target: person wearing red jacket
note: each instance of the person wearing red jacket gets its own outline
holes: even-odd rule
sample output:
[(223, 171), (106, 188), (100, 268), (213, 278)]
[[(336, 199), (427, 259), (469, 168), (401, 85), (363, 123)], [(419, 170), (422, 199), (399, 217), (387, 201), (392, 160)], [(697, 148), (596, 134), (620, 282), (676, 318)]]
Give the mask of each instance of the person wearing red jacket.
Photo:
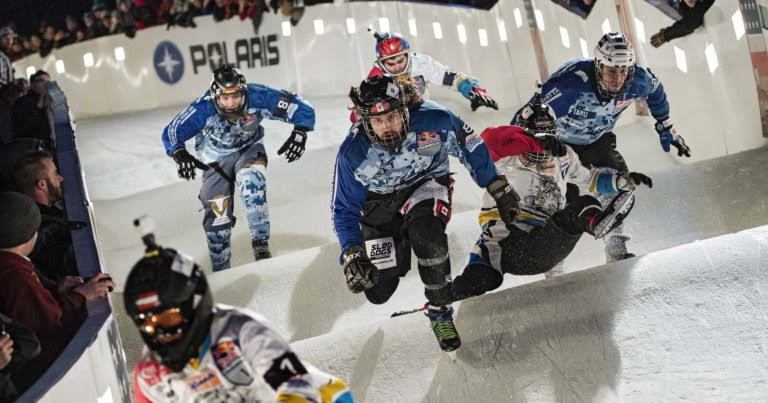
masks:
[[(504, 176), (520, 198), (518, 211), (512, 225), (504, 225), (495, 202), (489, 193), (484, 194), (479, 220), (483, 232), (470, 254), (469, 262), (462, 273), (452, 281), (452, 300), (456, 301), (485, 293), (499, 287), (503, 281), (503, 274), (528, 275), (546, 273), (547, 277), (562, 273), (562, 262), (570, 253), (584, 232), (600, 239), (622, 221), (633, 207), (632, 191), (640, 185), (652, 186), (652, 180), (644, 174), (634, 172), (622, 173), (610, 168), (587, 168), (581, 164), (578, 155), (557, 136), (557, 120), (553, 111), (537, 93), (532, 102), (522, 110), (517, 126), (488, 127), (481, 135), (494, 161), (498, 173)], [(595, 196), (607, 196), (611, 200), (604, 209)]]
[(114, 283), (103, 273), (95, 276), (85, 284), (81, 277), (67, 276), (57, 283), (44, 280), (36, 274), (35, 267), (27, 257), (34, 247), (37, 237), (37, 229), (40, 223), (40, 212), (33, 200), (22, 194), (14, 192), (1, 192), (0, 197), (0, 312), (30, 328), (37, 334), (41, 347), (40, 355), (28, 363), (23, 377), (18, 380), (16, 385), (20, 390), (24, 390), (36, 381), (55, 360), (76, 332), (87, 316), (85, 302), (105, 298), (109, 287), (115, 287)]

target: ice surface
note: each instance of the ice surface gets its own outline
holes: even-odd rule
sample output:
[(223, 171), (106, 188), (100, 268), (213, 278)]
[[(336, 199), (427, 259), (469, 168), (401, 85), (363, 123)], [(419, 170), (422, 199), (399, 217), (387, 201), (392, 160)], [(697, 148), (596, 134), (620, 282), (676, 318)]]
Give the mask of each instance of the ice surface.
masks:
[[(275, 153), (290, 131), (290, 125), (267, 121), (265, 144), (270, 158), (267, 174), (274, 258), (253, 264), (247, 227), (241, 219), (233, 235), (233, 269), (209, 276), (215, 300), (260, 311), (285, 331), (299, 351), (317, 365), (346, 378), (359, 399), (369, 401), (614, 400), (662, 400), (702, 397), (719, 401), (732, 396), (751, 400), (766, 395), (765, 331), (766, 299), (758, 285), (765, 281), (766, 230), (757, 229), (699, 243), (695, 241), (768, 224), (768, 183), (764, 176), (768, 153), (762, 149), (682, 166), (675, 155), (662, 153), (653, 127), (646, 120), (616, 129), (619, 147), (632, 170), (648, 173), (654, 180), (654, 188), (637, 191), (638, 202), (625, 227), (634, 237), (629, 246), (637, 255), (685, 245), (610, 266), (541, 282), (542, 276), (506, 277), (504, 288), (530, 283), (460, 304), (456, 320), (465, 342), (454, 362), (440, 352), (422, 315), (388, 319), (389, 313), (423, 304), (423, 287), (416, 272), (408, 273), (388, 304), (376, 306), (347, 291), (338, 261), (339, 248), (330, 223), (329, 198), (333, 163), (338, 146), (349, 128), (347, 102), (341, 98), (309, 99), (318, 110), (318, 126), (308, 139), (308, 150), (299, 161), (289, 164)], [(121, 285), (133, 263), (140, 257), (143, 249), (130, 221), (145, 213), (155, 218), (159, 243), (184, 251), (209, 269), (197, 195), (201, 181), (183, 182), (177, 178), (173, 161), (164, 154), (159, 133), (180, 107), (77, 122), (78, 147), (93, 204), (105, 270)], [(461, 271), (478, 231), (476, 217), (481, 194), (457, 160), (451, 162), (457, 178), (454, 215), (448, 229), (454, 276)], [(471, 112), (460, 98), (445, 102), (477, 130), (507, 123), (515, 110)], [(564, 265), (569, 272), (603, 264), (603, 243), (584, 237)], [(117, 315), (127, 354), (132, 363), (139, 346), (138, 335), (123, 315)], [(114, 293), (115, 309), (122, 313), (121, 294)], [(235, 215), (244, 216), (238, 199)], [(706, 353), (714, 358), (704, 363)]]

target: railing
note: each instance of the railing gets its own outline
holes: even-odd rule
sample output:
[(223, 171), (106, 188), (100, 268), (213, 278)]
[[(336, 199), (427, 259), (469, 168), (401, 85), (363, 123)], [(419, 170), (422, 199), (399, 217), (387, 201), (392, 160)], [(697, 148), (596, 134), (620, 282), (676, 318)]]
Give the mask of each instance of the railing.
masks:
[[(82, 400), (117, 401), (129, 401), (131, 395), (125, 365), (125, 361), (110, 302), (106, 299), (87, 304), (88, 317), (62, 353), (38, 381), (18, 399), (23, 402), (43, 400), (60, 401), (64, 398)], [(53, 100), (52, 123), (52, 132), (59, 172), (64, 178), (64, 194), (67, 216), (70, 222), (79, 221), (86, 225), (71, 232), (80, 276), (89, 277), (102, 272), (96, 235), (93, 227), (92, 212), (79, 160), (72, 123), (66, 98), (56, 82), (49, 82), (46, 87)], [(79, 378), (80, 382), (94, 385), (93, 391), (78, 389), (73, 385), (58, 385), (65, 376)], [(101, 356), (106, 348), (112, 360), (106, 364)], [(99, 373), (86, 373), (89, 365), (92, 370), (99, 369)]]

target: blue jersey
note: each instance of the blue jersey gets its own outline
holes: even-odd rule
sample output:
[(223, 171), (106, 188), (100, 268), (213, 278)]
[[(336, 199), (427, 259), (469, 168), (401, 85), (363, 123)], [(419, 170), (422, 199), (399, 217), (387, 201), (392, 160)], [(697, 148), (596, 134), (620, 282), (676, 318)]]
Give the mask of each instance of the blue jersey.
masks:
[(315, 111), (309, 103), (293, 93), (259, 84), (248, 84), (247, 88), (248, 106), (245, 113), (251, 119), (255, 119), (259, 125), (256, 131), (244, 131), (242, 121), (231, 123), (216, 111), (210, 91), (206, 91), (204, 95), (196, 100), (188, 107), (174, 118), (163, 130), (162, 139), (167, 154), (170, 155), (176, 150), (183, 147), (185, 142), (195, 136), (195, 148), (203, 161), (209, 163), (241, 149), (263, 140), (263, 129), (259, 124), (264, 118), (283, 121), (312, 130), (315, 123)]
[(360, 122), (354, 124), (338, 152), (335, 168), (331, 204), (333, 225), (343, 251), (354, 245), (363, 245), (363, 236), (359, 225), (361, 212), (369, 191), (381, 194), (386, 194), (409, 187), (424, 179), (444, 176), (450, 173), (448, 155), (454, 155), (466, 166), (475, 182), (482, 187), (487, 186), (497, 174), (495, 166), (487, 148), (481, 137), (459, 118), (444, 107), (431, 101), (425, 101), (419, 108), (410, 111), (409, 130), (400, 151), (389, 151), (371, 144)]
[[(558, 129), (561, 139), (570, 144), (584, 145), (593, 143), (605, 133), (612, 131), (622, 112), (637, 99), (645, 99), (652, 114), (658, 121), (669, 116), (669, 106), (662, 84), (649, 69), (635, 65), (633, 76), (627, 78), (631, 82), (620, 96), (612, 99), (601, 99), (597, 94), (597, 79), (595, 74), (594, 59), (569, 62), (553, 74), (542, 86), (542, 98), (554, 111), (558, 119)], [(521, 108), (512, 120), (512, 124), (516, 124)]]

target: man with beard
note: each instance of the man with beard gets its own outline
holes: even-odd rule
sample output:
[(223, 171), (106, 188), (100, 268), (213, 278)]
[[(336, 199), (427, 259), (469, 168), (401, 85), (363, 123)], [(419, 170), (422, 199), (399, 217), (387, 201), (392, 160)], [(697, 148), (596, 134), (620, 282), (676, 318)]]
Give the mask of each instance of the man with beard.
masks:
[(57, 204), (63, 200), (62, 184), (63, 180), (57, 169), (51, 154), (46, 151), (36, 151), (21, 158), (15, 165), (13, 173), (13, 180), (16, 190), (34, 200), (40, 210), (41, 222), (38, 231), (38, 239), (34, 249), (29, 257), (39, 271), (51, 280), (58, 281), (67, 276), (78, 276), (72, 240), (70, 231), (71, 227), (64, 212)]

